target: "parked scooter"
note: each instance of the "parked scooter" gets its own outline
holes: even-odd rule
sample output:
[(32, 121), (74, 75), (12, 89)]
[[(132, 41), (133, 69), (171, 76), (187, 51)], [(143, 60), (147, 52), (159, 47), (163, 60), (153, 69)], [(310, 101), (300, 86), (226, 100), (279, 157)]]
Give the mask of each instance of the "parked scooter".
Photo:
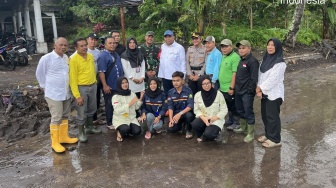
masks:
[(5, 45), (5, 46), (0, 47), (0, 65), (4, 67), (8, 70), (14, 70), (16, 66), (16, 64), (10, 57), (9, 59), (9, 55), (7, 51), (12, 47), (9, 47), (9, 45)]
[(26, 66), (28, 63), (28, 56), (26, 48), (24, 48), (23, 44), (18, 44), (14, 46), (13, 46), (11, 50), (7, 51), (8, 57), (9, 55), (9, 59), (17, 65), (22, 66)]

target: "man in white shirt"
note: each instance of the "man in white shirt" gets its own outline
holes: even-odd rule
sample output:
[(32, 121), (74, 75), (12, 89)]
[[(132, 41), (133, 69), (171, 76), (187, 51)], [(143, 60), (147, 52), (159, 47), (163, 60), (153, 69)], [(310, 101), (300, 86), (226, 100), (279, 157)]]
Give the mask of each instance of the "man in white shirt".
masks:
[(177, 71), (183, 72), (185, 76), (186, 72), (186, 69), (185, 50), (182, 45), (178, 44), (175, 40), (175, 38), (174, 33), (170, 30), (166, 30), (164, 34), (164, 38), (165, 42), (161, 47), (160, 63), (158, 77), (163, 79), (162, 80), (162, 84), (164, 88), (164, 91), (167, 95), (169, 90), (173, 88), (174, 87), (172, 83), (172, 74)]
[(70, 112), (70, 96), (71, 96), (69, 88), (69, 78), (68, 71), (69, 73), (68, 59), (67, 55), (63, 54), (68, 50), (68, 44), (66, 39), (61, 37), (56, 40), (54, 46), (54, 50), (46, 55), (42, 56), (37, 67), (36, 73), (36, 77), (39, 83), (40, 87), (44, 89), (45, 96), (51, 115), (50, 132), (52, 144), (51, 145), (53, 150), (58, 153), (64, 152), (65, 148), (60, 143), (75, 143), (79, 140), (76, 138), (70, 138), (68, 135), (68, 115)]

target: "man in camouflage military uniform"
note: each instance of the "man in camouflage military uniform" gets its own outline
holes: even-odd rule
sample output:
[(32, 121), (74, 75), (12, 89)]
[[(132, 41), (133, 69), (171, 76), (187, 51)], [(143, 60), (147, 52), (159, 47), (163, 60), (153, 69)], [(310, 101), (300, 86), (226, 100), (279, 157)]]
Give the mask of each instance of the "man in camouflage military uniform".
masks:
[(204, 74), (205, 68), (205, 61), (206, 49), (202, 44), (202, 37), (200, 33), (196, 32), (195, 32), (193, 33), (192, 34), (192, 40), (193, 46), (190, 46), (187, 51), (186, 56), (186, 64), (188, 80), (188, 85), (191, 89), (194, 95), (196, 93), (201, 89), (199, 88), (198, 87), (198, 80), (200, 76)]
[(146, 68), (145, 81), (145, 85), (146, 89), (148, 87), (148, 83), (147, 82), (149, 77), (157, 77), (158, 73), (159, 61), (159, 57), (160, 49), (158, 46), (154, 45), (154, 33), (153, 31), (149, 31), (146, 33), (145, 40), (146, 42), (138, 47), (141, 52), (144, 56), (144, 58), (146, 65), (145, 70)]

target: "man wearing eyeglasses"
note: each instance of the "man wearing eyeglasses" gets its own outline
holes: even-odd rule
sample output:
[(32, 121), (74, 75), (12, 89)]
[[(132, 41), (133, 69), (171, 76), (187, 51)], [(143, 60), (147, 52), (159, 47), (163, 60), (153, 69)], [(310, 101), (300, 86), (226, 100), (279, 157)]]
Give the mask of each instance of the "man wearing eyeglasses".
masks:
[(186, 67), (188, 79), (188, 85), (192, 91), (194, 95), (201, 89), (199, 88), (198, 87), (198, 80), (201, 75), (204, 75), (205, 67), (205, 61), (206, 49), (202, 43), (202, 38), (201, 33), (195, 32), (193, 33), (192, 34), (192, 40), (193, 46), (190, 46), (187, 51), (186, 56)]
[(120, 57), (116, 51), (115, 51), (117, 44), (114, 37), (108, 37), (106, 38), (105, 43), (105, 50), (101, 52), (100, 57), (98, 60), (98, 67), (99, 77), (101, 81), (103, 88), (103, 92), (105, 104), (105, 108), (106, 118), (107, 127), (111, 129), (114, 129), (112, 122), (113, 110), (111, 100), (115, 90), (116, 89), (117, 79), (118, 78), (125, 75), (124, 74), (123, 68), (122, 66)]

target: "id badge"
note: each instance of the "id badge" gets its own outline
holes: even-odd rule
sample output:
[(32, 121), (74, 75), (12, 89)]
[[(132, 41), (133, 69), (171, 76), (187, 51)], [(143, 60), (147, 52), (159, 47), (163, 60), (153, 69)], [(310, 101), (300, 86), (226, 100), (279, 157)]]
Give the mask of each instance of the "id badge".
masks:
[(139, 73), (140, 71), (140, 67), (136, 67), (136, 73)]

